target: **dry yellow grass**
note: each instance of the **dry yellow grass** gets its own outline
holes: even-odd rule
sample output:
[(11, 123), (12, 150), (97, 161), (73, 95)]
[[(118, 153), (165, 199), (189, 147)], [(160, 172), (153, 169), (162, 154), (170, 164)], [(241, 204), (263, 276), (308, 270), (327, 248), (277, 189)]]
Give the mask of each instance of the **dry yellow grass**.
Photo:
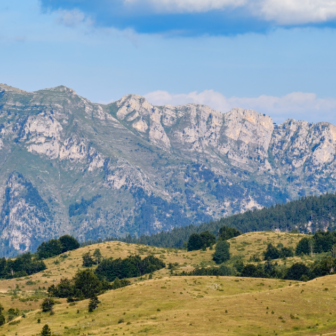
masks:
[[(80, 266), (82, 253), (99, 247), (104, 257), (123, 258), (134, 253), (144, 256), (154, 252), (157, 257), (163, 256), (165, 262), (179, 263), (181, 269), (191, 269), (196, 266), (212, 264), (211, 257), (213, 250), (188, 252), (112, 242), (97, 245), (89, 246), (71, 252), (69, 257), (61, 261), (59, 265), (53, 264), (59, 257), (47, 260), (48, 270), (25, 279), (16, 279), (0, 281), (0, 300), (6, 311), (9, 307), (33, 310), (26, 314), (26, 318), (17, 318), (18, 324), (14, 325), (7, 324), (0, 328), (0, 336), (27, 336), (38, 335), (44, 324), (49, 324), (55, 335), (164, 335), (315, 335), (336, 333), (336, 276), (324, 277), (305, 283), (272, 279), (221, 277), (180, 277), (170, 276), (168, 268), (154, 273), (154, 279), (148, 280), (133, 279), (133, 284), (128, 287), (106, 293), (100, 296), (101, 303), (94, 313), (87, 313), (88, 300), (71, 305), (62, 300), (55, 306), (55, 315), (43, 314), (38, 308), (42, 300), (22, 302), (18, 298), (31, 295), (36, 288), (57, 283), (61, 277), (72, 277)], [(280, 242), (285, 246), (295, 245), (302, 236), (294, 234), (282, 234), (268, 232), (246, 234), (231, 240), (231, 252), (233, 256), (241, 255), (247, 262), (252, 252), (265, 250), (267, 246), (264, 242), (272, 242), (275, 246)], [(17, 299), (8, 290), (14, 289), (18, 283), (21, 290)], [(37, 283), (33, 285), (24, 284), (29, 280)], [(41, 318), (41, 324), (37, 323), (37, 318)], [(246, 251), (240, 251), (242, 244)]]

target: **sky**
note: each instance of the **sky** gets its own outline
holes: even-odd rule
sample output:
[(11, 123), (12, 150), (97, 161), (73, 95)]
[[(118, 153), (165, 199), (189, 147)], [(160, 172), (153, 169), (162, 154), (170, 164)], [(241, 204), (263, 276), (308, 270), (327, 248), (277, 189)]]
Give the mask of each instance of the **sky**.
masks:
[(0, 82), (29, 91), (64, 85), (72, 88), (79, 94), (94, 102), (107, 103), (120, 99), (124, 95), (132, 93), (142, 95), (155, 105), (196, 103), (205, 104), (224, 113), (235, 107), (251, 109), (271, 116), (277, 124), (289, 118), (313, 122), (326, 121), (336, 125), (336, 0), (94, 0), (0, 0)]

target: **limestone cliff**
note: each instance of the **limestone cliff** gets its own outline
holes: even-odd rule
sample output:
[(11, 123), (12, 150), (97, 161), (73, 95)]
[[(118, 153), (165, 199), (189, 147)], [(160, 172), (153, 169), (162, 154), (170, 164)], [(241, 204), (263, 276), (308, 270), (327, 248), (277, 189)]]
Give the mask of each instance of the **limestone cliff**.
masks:
[[(112, 236), (147, 234), (193, 223), (199, 223), (249, 209), (258, 208), (308, 195), (335, 191), (336, 185), (336, 127), (327, 123), (310, 124), (304, 121), (288, 120), (280, 125), (275, 125), (270, 117), (255, 111), (236, 108), (225, 114), (213, 110), (207, 106), (192, 104), (181, 106), (153, 106), (145, 98), (135, 95), (128, 95), (110, 105), (94, 104), (64, 86), (32, 92), (27, 92), (0, 84), (0, 203), (1, 211), (0, 253), (9, 255), (19, 251), (33, 250), (42, 240), (67, 232), (75, 235), (81, 240), (102, 238)], [(32, 189), (38, 197), (33, 200), (26, 196)]]

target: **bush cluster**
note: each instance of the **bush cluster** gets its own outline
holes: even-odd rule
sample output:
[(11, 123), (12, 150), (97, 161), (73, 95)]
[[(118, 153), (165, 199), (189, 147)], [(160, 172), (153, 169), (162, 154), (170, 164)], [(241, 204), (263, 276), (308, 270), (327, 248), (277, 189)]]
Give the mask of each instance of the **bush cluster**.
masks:
[(5, 279), (21, 277), (31, 275), (37, 273), (46, 269), (46, 266), (44, 262), (36, 259), (36, 256), (28, 252), (19, 256), (15, 259), (0, 258), (0, 278), (7, 278)]
[(264, 253), (264, 258), (265, 260), (269, 260), (281, 258), (292, 257), (294, 256), (294, 253), (292, 249), (286, 247), (282, 247), (279, 249), (271, 244), (268, 244), (266, 251)]
[(72, 250), (78, 249), (80, 246), (79, 242), (73, 237), (69, 235), (65, 235), (57, 239), (52, 239), (39, 245), (37, 249), (37, 254), (39, 259), (45, 259), (53, 257)]
[(321, 231), (317, 231), (313, 236), (309, 237), (305, 237), (300, 240), (295, 251), (296, 255), (306, 254), (310, 254), (311, 252), (318, 253), (327, 252), (331, 251), (333, 247), (336, 243), (336, 231), (331, 232), (329, 231), (325, 232)]
[(111, 282), (115, 280), (116, 278), (121, 279), (135, 277), (145, 275), (161, 269), (166, 266), (164, 262), (157, 258), (153, 256), (149, 256), (143, 259), (137, 255), (135, 256), (130, 256), (125, 259), (115, 259), (111, 258), (103, 260), (96, 269), (95, 273), (99, 278), (104, 279)]

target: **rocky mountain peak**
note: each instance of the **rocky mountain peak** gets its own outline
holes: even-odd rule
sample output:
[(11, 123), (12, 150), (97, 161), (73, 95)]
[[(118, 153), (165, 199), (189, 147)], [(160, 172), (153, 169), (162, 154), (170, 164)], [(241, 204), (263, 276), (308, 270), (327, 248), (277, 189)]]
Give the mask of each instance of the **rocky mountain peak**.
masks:
[(73, 234), (82, 241), (113, 236), (148, 234), (194, 223), (199, 223), (247, 210), (284, 202), (306, 195), (336, 191), (336, 126), (323, 122), (314, 124), (303, 121), (288, 120), (280, 125), (275, 125), (270, 117), (252, 110), (236, 108), (227, 113), (218, 112), (207, 106), (197, 104), (154, 106), (143, 97), (136, 95), (127, 95), (109, 105), (95, 104), (63, 86), (29, 93), (6, 88), (0, 96), (0, 253), (8, 255), (33, 248), (43, 240), (65, 232)]

